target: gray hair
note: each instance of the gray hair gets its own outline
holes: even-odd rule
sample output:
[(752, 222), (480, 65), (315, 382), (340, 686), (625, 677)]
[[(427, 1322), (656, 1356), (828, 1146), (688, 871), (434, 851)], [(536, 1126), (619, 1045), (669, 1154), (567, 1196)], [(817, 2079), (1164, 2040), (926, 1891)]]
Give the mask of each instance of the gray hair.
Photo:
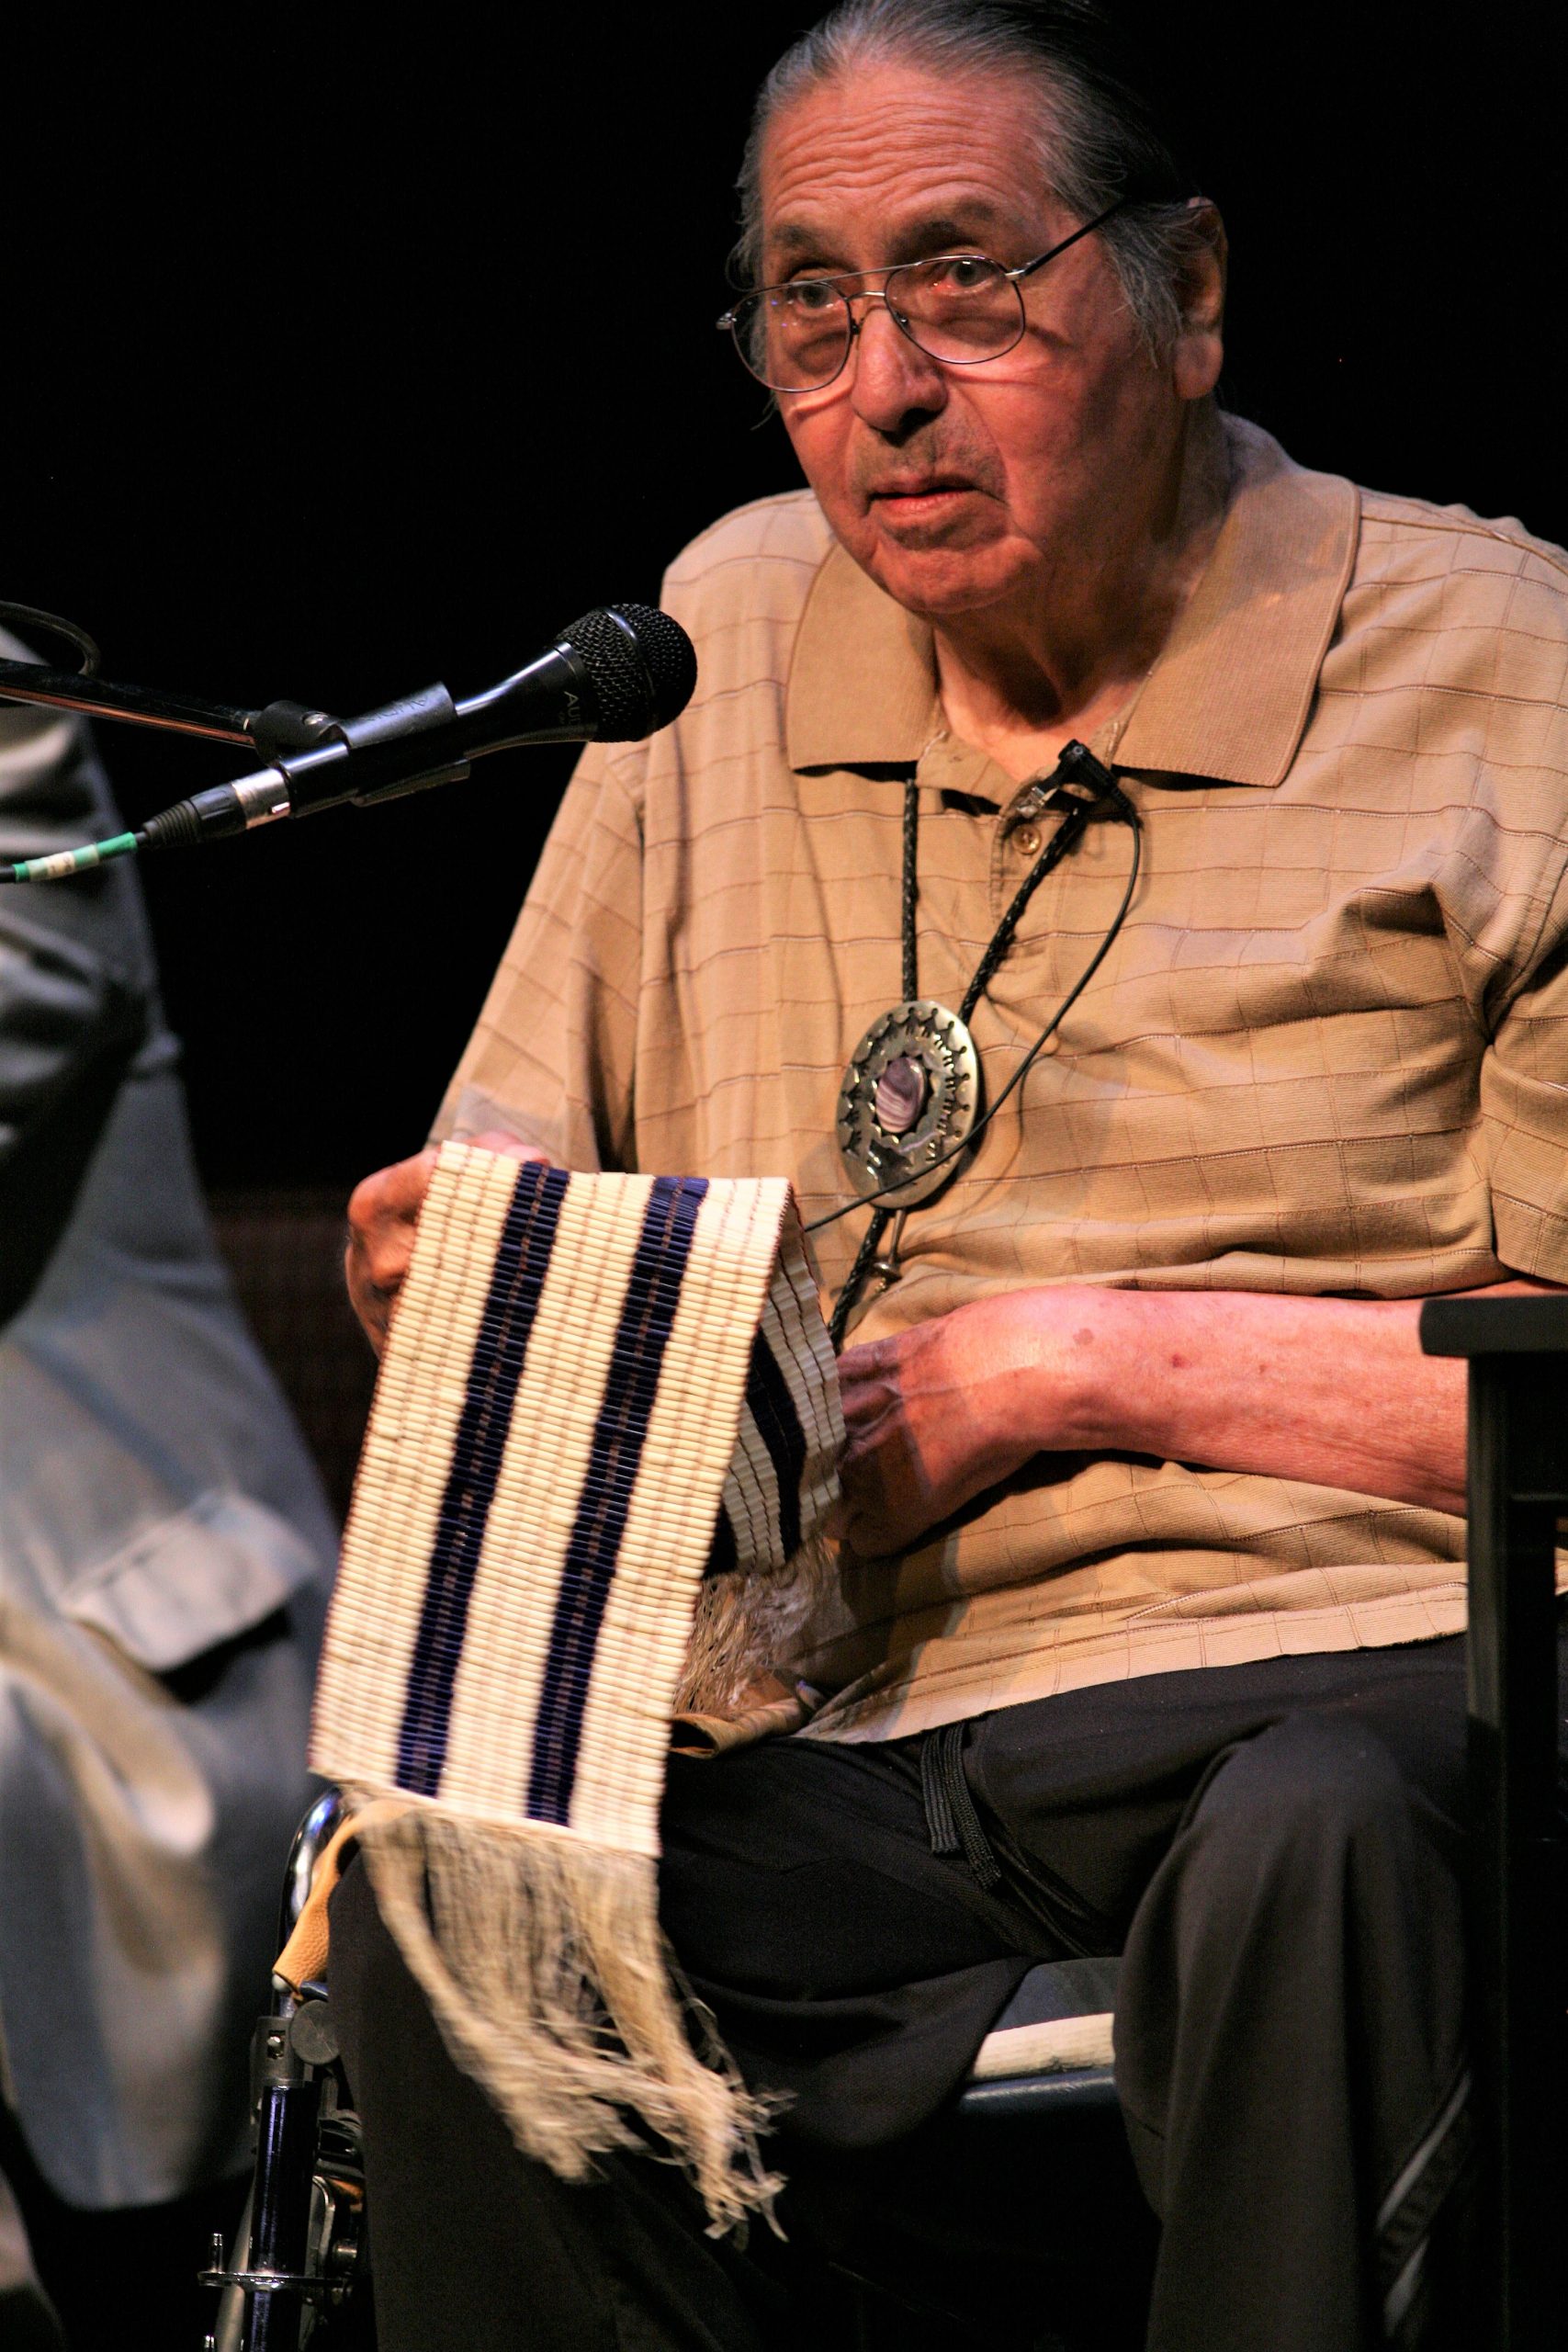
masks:
[(1183, 326), (1182, 288), (1212, 234), (1208, 221), (1188, 200), (1189, 187), (1114, 27), (1092, 0), (840, 0), (840, 5), (795, 42), (773, 67), (759, 90), (739, 180), (742, 224), (730, 266), (743, 286), (759, 284), (761, 254), (761, 154), (766, 133), (778, 113), (809, 90), (867, 63), (897, 61), (942, 71), (1031, 75), (1039, 86), (1041, 106), (1035, 153), (1042, 182), (1077, 220), (1090, 220), (1124, 196), (1135, 201), (1100, 232), (1131, 311), (1154, 356), (1168, 354)]

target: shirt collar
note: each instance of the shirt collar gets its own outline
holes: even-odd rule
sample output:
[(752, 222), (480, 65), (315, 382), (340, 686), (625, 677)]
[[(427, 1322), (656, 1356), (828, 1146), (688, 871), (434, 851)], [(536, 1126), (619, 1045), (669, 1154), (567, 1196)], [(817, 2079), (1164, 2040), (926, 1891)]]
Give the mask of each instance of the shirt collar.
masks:
[[(1298, 748), (1353, 565), (1359, 532), (1359, 496), (1350, 481), (1299, 469), (1258, 427), (1226, 418), (1233, 465), (1232, 493), (1213, 554), (1141, 695), (1115, 755), (1118, 767), (1270, 788), (1284, 778)], [(937, 695), (931, 629), (895, 604), (835, 543), (817, 575), (797, 631), (787, 687), (786, 738), (789, 764), (796, 769), (910, 764), (945, 727)]]

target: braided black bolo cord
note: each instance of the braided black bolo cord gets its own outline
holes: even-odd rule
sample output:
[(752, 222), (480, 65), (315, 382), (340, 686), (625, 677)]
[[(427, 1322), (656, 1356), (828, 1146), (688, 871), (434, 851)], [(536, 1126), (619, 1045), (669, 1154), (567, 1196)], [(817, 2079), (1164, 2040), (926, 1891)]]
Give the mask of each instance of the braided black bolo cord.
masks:
[[(913, 772), (905, 783), (902, 835), (901, 918), (902, 993), (905, 1002), (918, 997), (918, 952), (917, 931), (918, 879), (919, 785)], [(829, 1340), (836, 1354), (841, 1350), (850, 1317), (864, 1281), (895, 1214), (891, 1208), (876, 1206), (852, 1267), (839, 1294), (829, 1324)]]
[(849, 1321), (863, 1282), (896, 1212), (886, 1206), (874, 1208), (869, 1225), (848, 1276), (839, 1294), (829, 1326), (830, 1343), (836, 1355), (841, 1351)]
[(966, 1024), (1008, 950), (1023, 914), (1036, 890), (1069, 849), (1075, 846), (1088, 825), (1090, 810), (1087, 804), (1069, 809), (1021, 886), (998, 924), (964, 995), (959, 1010), (959, 1019)]
[[(1005, 955), (1031, 898), (1055, 864), (1078, 837), (1088, 820), (1088, 809), (1070, 811), (1064, 819), (1008, 908), (973, 978), (958, 1015), (965, 1023)], [(902, 989), (905, 1001), (914, 1001), (919, 995), (917, 917), (919, 786), (913, 774), (906, 780), (903, 814), (901, 909)], [(836, 1301), (829, 1325), (829, 1339), (835, 1352), (840, 1351), (859, 1294), (896, 1212), (886, 1205), (873, 1210), (871, 1221)]]
[[(1050, 1039), (1096, 974), (1120, 933), (1136, 889), (1141, 865), (1142, 825), (1135, 807), (1112, 782), (1101, 794), (1070, 808), (1007, 910), (964, 998), (959, 1018), (966, 1022), (1001, 960), (1032, 895), (1051, 870), (1077, 842), (1094, 814), (1107, 815), (1129, 825), (1132, 845), (1130, 870), (1120, 905), (1096, 951), (1000, 1093), (966, 1138), (942, 1157), (955, 1159), (972, 1148), (1009, 1097), (1020, 1087)], [(835, 1352), (840, 1351), (858, 1295), (897, 1208), (878, 1204), (837, 1301), (828, 1328)], [(915, 855), (918, 829), (918, 791), (912, 778), (905, 787), (903, 908), (905, 999), (914, 998), (917, 977), (914, 966)], [(861, 1204), (852, 1203), (812, 1221), (805, 1229), (812, 1233), (849, 1214)], [(889, 1193), (902, 1188), (898, 1179), (881, 1189)]]
[(902, 895), (901, 900), (902, 992), (905, 1002), (914, 1001), (918, 995), (918, 967), (917, 937), (919, 784), (913, 774), (906, 781), (903, 822)]
[[(902, 992), (905, 1002), (918, 997), (918, 945), (917, 942), (919, 784), (912, 772), (905, 783), (902, 833), (901, 920)], [(829, 1325), (829, 1340), (836, 1353), (841, 1350), (849, 1320), (864, 1281), (896, 1212), (885, 1206), (874, 1207), (869, 1225), (834, 1307)]]

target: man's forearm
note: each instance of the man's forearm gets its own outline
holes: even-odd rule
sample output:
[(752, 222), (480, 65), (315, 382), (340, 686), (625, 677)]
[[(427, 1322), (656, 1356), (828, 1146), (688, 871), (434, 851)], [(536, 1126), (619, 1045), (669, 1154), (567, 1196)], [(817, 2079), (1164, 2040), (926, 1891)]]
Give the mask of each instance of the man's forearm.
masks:
[[(1218, 1468), (1266, 1473), (1455, 1512), (1463, 1511), (1465, 1493), (1465, 1377), (1462, 1363), (1424, 1356), (1417, 1339), (1420, 1301), (1372, 1302), (1235, 1292), (1077, 1293), (1085, 1307), (1065, 1332), (1059, 1312), (1050, 1315), (1055, 1399), (1041, 1394), (1043, 1445), (1138, 1453)], [(1542, 1286), (1520, 1283), (1499, 1287), (1523, 1292)]]
[[(1418, 1342), (1419, 1301), (1374, 1302), (1221, 1291), (1139, 1292), (1066, 1284), (998, 1293), (844, 1353), (840, 1369), (848, 1437), (842, 1465), (843, 1528), (850, 1548), (868, 1556), (899, 1550), (1040, 1453), (1128, 1453), (1293, 1480), (1457, 1513), (1465, 1504), (1465, 1371), (1458, 1362), (1425, 1357)], [(1516, 1281), (1496, 1289), (1525, 1293), (1551, 1286)]]

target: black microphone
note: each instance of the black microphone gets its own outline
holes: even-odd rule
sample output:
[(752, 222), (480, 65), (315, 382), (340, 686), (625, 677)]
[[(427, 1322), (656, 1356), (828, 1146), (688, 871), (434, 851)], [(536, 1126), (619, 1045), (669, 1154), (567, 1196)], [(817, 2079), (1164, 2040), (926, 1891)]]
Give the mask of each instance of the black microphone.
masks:
[(639, 741), (671, 722), (687, 705), (696, 683), (695, 651), (682, 628), (660, 610), (638, 604), (619, 604), (590, 611), (562, 631), (545, 651), (510, 677), (459, 704), (439, 684), (344, 722), (301, 712), (308, 731), (320, 737), (308, 749), (280, 752), (268, 767), (231, 783), (209, 788), (149, 820), (135, 836), (138, 850), (185, 845), (352, 801), (361, 807), (467, 775), (473, 759), (522, 744)]

